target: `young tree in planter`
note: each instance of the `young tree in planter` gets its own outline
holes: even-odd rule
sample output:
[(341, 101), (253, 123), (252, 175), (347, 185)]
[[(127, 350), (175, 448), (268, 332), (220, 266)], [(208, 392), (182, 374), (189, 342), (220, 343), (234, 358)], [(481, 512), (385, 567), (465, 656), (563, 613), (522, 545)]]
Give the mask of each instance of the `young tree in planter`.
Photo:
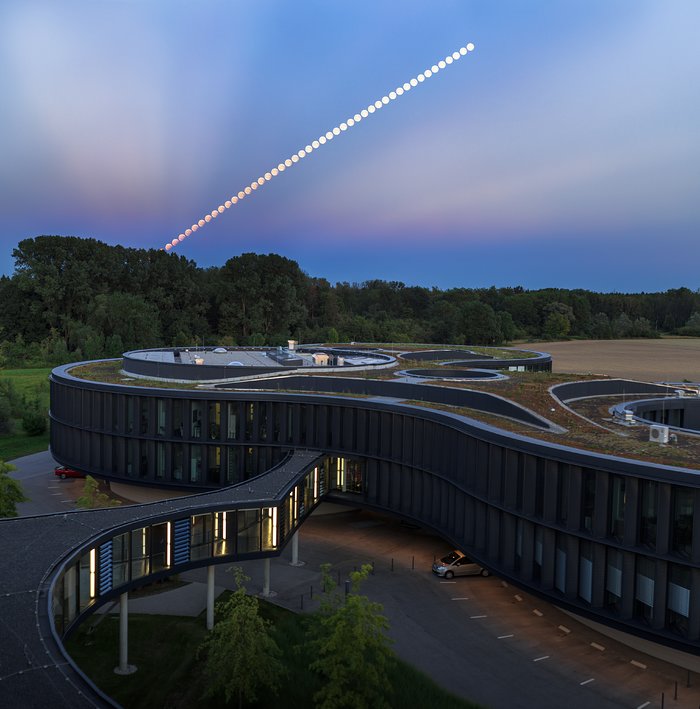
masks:
[(22, 488), (19, 482), (9, 477), (9, 473), (16, 469), (15, 466), (0, 460), (0, 517), (17, 517), (16, 504), (22, 502), (26, 502), (28, 498), (23, 494)]
[(259, 600), (255, 597), (246, 595), (244, 584), (248, 579), (240, 568), (234, 567), (236, 589), (227, 600), (217, 605), (217, 623), (199, 649), (206, 656), (205, 673), (208, 680), (208, 696), (214, 696), (223, 691), (227, 702), (237, 698), (238, 708), (242, 707), (244, 702), (255, 702), (261, 690), (276, 696), (281, 679), (286, 671), (280, 660), (281, 652), (272, 635), (271, 624), (259, 615)]
[(324, 595), (316, 623), (312, 630), (313, 638), (312, 642), (317, 659), (310, 664), (310, 669), (322, 676), (324, 680), (323, 688), (313, 697), (319, 709), (370, 709), (391, 707), (387, 694), (391, 691), (387, 673), (394, 657), (387, 635), (388, 621), (382, 614), (383, 608), (381, 604), (371, 601), (365, 596), (359, 594), (360, 585), (369, 576), (371, 565), (363, 565), (360, 570), (350, 574), (350, 593), (343, 599), (330, 574), (330, 564), (322, 565)]

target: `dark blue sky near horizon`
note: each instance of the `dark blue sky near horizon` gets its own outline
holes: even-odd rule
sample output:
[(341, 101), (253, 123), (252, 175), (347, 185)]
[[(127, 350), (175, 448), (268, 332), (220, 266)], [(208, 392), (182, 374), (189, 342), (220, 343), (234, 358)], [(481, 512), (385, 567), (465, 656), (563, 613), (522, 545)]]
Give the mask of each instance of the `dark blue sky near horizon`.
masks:
[(439, 288), (505, 286), (585, 288), (604, 291), (654, 291), (683, 286), (700, 288), (700, 91), (699, 4), (694, 0), (531, 0), (447, 0), (435, 4), (378, 0), (348, 3), (272, 0), (248, 4), (219, 0), (61, 0), (5, 0), (0, 6), (0, 273), (13, 272), (12, 250), (20, 240), (42, 234), (83, 236), (132, 247), (159, 248), (284, 159), (465, 44), (473, 41), (476, 49), (300, 161), (173, 249), (205, 268), (247, 251), (280, 253), (295, 260), (310, 275), (354, 283), (377, 278)]

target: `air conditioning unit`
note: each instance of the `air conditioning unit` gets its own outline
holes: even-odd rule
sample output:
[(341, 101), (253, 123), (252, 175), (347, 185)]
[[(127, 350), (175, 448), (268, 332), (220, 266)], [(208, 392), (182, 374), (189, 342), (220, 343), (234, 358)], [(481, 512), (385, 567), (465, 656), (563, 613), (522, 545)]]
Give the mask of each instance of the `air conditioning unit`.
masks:
[(667, 444), (669, 440), (669, 427), (664, 425), (651, 425), (649, 431), (649, 440), (652, 442), (656, 442), (662, 444)]

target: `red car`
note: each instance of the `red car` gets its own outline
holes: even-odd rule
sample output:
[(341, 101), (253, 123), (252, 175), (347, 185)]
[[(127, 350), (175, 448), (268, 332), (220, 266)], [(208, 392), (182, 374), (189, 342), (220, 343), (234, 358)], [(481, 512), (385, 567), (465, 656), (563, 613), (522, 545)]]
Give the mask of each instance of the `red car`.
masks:
[(84, 478), (85, 474), (70, 468), (62, 466), (57, 466), (54, 471), (55, 475), (60, 477), (61, 479), (72, 478)]

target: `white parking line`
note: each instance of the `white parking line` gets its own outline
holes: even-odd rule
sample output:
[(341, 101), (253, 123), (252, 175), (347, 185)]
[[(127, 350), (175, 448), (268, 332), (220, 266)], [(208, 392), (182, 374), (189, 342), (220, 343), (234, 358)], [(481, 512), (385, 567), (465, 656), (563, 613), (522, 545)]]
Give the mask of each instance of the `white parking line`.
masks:
[(441, 584), (454, 584), (457, 582), (455, 581), (440, 581)]
[(580, 681), (580, 685), (583, 686), (595, 681), (594, 678), (591, 678), (581, 682)]
[(470, 617), (472, 619), (478, 619), (487, 618), (487, 615), (475, 615)]
[(646, 702), (638, 706), (636, 709), (643, 709), (648, 706), (649, 706), (651, 702), (649, 701)]
[(450, 600), (457, 601), (465, 601), (470, 599), (467, 597), (454, 597)]
[(536, 658), (532, 661), (534, 662), (538, 662), (550, 658), (550, 656), (541, 656), (543, 657)]
[(62, 496), (62, 493), (58, 492), (55, 492), (50, 494), (53, 496)]
[(508, 634), (506, 635), (498, 636), (497, 639), (505, 639), (514, 637), (514, 635), (512, 634)]
[(65, 499), (67, 500), (62, 500), (61, 503), (65, 504), (69, 504), (73, 503), (73, 500), (69, 499)]

